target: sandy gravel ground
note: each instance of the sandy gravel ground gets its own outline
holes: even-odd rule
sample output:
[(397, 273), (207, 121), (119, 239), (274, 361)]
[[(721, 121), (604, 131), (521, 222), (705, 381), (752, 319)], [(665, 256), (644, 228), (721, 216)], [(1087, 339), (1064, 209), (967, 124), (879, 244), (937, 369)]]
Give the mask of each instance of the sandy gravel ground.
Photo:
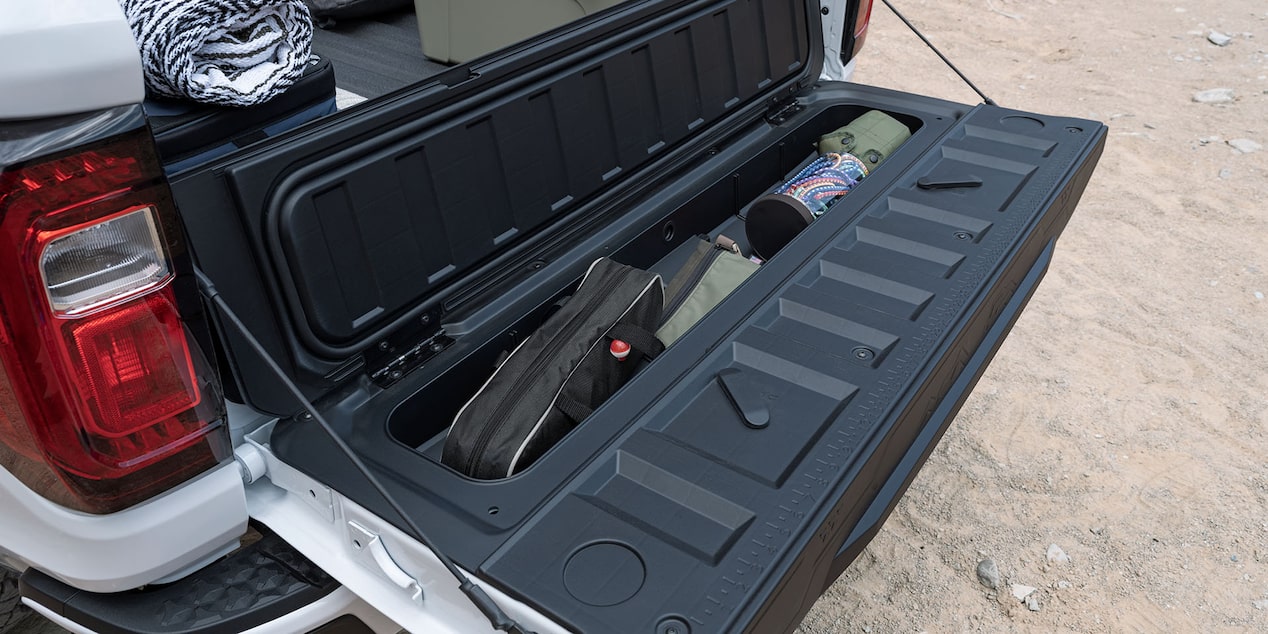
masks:
[[(875, 541), (820, 601), (802, 625), (801, 632), (1156, 632), (1268, 631), (1268, 260), (1268, 150), (1240, 153), (1227, 143), (1245, 138), (1268, 147), (1268, 4), (1260, 0), (895, 0), (964, 71), (1001, 105), (1107, 121), (1111, 130), (1100, 166), (1060, 243), (1048, 276), (964, 409)], [(856, 80), (964, 101), (975, 98), (879, 3)], [(996, 593), (978, 583), (974, 570), (982, 558), (994, 559), (1004, 580)], [(1195, 103), (1195, 92), (1231, 87), (1235, 101), (1225, 104)], [(1036, 587), (1037, 612), (1011, 596), (1011, 583)], [(1233, 37), (1223, 48), (1207, 40), (1212, 29)], [(1070, 561), (1049, 562), (1049, 544), (1059, 545)]]
[[(899, 0), (900, 6), (1001, 105), (1108, 121), (1112, 128), (1101, 164), (1061, 243), (1048, 277), (948, 434), (876, 540), (806, 618), (802, 633), (1007, 631), (1152, 632), (1268, 631), (1268, 299), (1267, 150), (1240, 154), (1226, 142), (1243, 138), (1268, 146), (1268, 4), (1260, 0)], [(968, 102), (976, 99), (882, 6), (878, 6), (857, 80)], [(979, 585), (974, 569), (983, 557), (996, 561), (1003, 579), (998, 593)], [(1235, 101), (1223, 105), (1194, 103), (1196, 91), (1231, 87)], [(1036, 612), (1012, 597), (1011, 583), (1035, 587)], [(1233, 37), (1223, 48), (1207, 41), (1211, 28)], [(1068, 553), (1069, 562), (1048, 562), (1050, 543)]]

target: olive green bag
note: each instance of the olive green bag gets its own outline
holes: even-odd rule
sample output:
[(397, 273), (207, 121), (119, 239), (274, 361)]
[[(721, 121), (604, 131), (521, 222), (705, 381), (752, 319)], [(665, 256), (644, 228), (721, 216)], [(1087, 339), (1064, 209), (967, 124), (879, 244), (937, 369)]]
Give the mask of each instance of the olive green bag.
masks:
[(760, 266), (742, 256), (732, 242), (720, 237), (718, 245), (701, 240), (683, 268), (674, 275), (666, 290), (666, 306), (663, 320), (655, 335), (667, 346), (671, 344), (733, 291)]
[(911, 136), (910, 130), (902, 123), (883, 112), (872, 109), (847, 125), (821, 137), (817, 145), (820, 155), (831, 153), (848, 153), (862, 160), (870, 170), (881, 163)]

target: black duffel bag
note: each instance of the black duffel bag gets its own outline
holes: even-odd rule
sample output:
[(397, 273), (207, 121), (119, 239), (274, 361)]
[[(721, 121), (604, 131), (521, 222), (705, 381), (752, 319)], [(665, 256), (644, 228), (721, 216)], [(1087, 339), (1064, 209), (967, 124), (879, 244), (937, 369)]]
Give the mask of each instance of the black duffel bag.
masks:
[(663, 311), (663, 290), (660, 276), (602, 258), (593, 263), (574, 296), (511, 353), (474, 397), (459, 411), (447, 436), (442, 455), (443, 463), (472, 478), (493, 479), (508, 477), (527, 468), (632, 377), (642, 357), (653, 357), (665, 348), (653, 334)]

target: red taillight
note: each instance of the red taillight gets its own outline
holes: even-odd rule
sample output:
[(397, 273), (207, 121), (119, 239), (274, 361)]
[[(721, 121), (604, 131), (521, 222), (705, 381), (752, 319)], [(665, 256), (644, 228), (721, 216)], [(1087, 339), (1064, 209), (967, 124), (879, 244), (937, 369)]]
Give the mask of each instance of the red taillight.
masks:
[(113, 440), (142, 433), (146, 429), (157, 428), (157, 436), (171, 436), (172, 417), (198, 404), (200, 400), (192, 359), (179, 314), (166, 291), (152, 294), (92, 318), (62, 323), (64, 350), (68, 364), (75, 369), (78, 386), (86, 397), (85, 403), (94, 415), (87, 422), (88, 431), (97, 436)]
[(856, 55), (861, 49), (865, 41), (870, 20), (873, 4), (873, 0), (858, 0), (859, 4), (857, 12), (853, 31), (854, 35), (854, 39), (853, 54)]
[(145, 500), (219, 463), (231, 452), (224, 424), (224, 406), (216, 379), (185, 324), (178, 307), (182, 298), (188, 301), (193, 281), (178, 275), (187, 258), (174, 217), (174, 208), (147, 130), (142, 129), (76, 153), (7, 168), (0, 175), (0, 338), (6, 343), (0, 357), (0, 464), (51, 500), (88, 512), (110, 512)]
[(95, 151), (86, 151), (45, 163), (30, 165), (0, 173), (0, 209), (12, 209), (20, 205), (22, 210), (31, 211), (46, 210), (50, 215), (71, 206), (80, 206), (130, 186), (142, 175), (139, 158)]

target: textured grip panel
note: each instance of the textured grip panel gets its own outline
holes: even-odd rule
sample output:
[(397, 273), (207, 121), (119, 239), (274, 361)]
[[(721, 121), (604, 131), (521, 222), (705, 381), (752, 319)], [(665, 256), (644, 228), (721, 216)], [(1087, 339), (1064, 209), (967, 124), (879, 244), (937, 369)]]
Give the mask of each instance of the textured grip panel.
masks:
[(213, 564), (177, 582), (116, 594), (104, 594), (81, 592), (35, 570), (29, 570), (22, 576), (22, 593), (73, 621), (100, 633), (175, 634), (213, 634), (241, 632), (273, 620), (322, 598), (338, 587), (337, 582), (276, 535), (270, 533)]

